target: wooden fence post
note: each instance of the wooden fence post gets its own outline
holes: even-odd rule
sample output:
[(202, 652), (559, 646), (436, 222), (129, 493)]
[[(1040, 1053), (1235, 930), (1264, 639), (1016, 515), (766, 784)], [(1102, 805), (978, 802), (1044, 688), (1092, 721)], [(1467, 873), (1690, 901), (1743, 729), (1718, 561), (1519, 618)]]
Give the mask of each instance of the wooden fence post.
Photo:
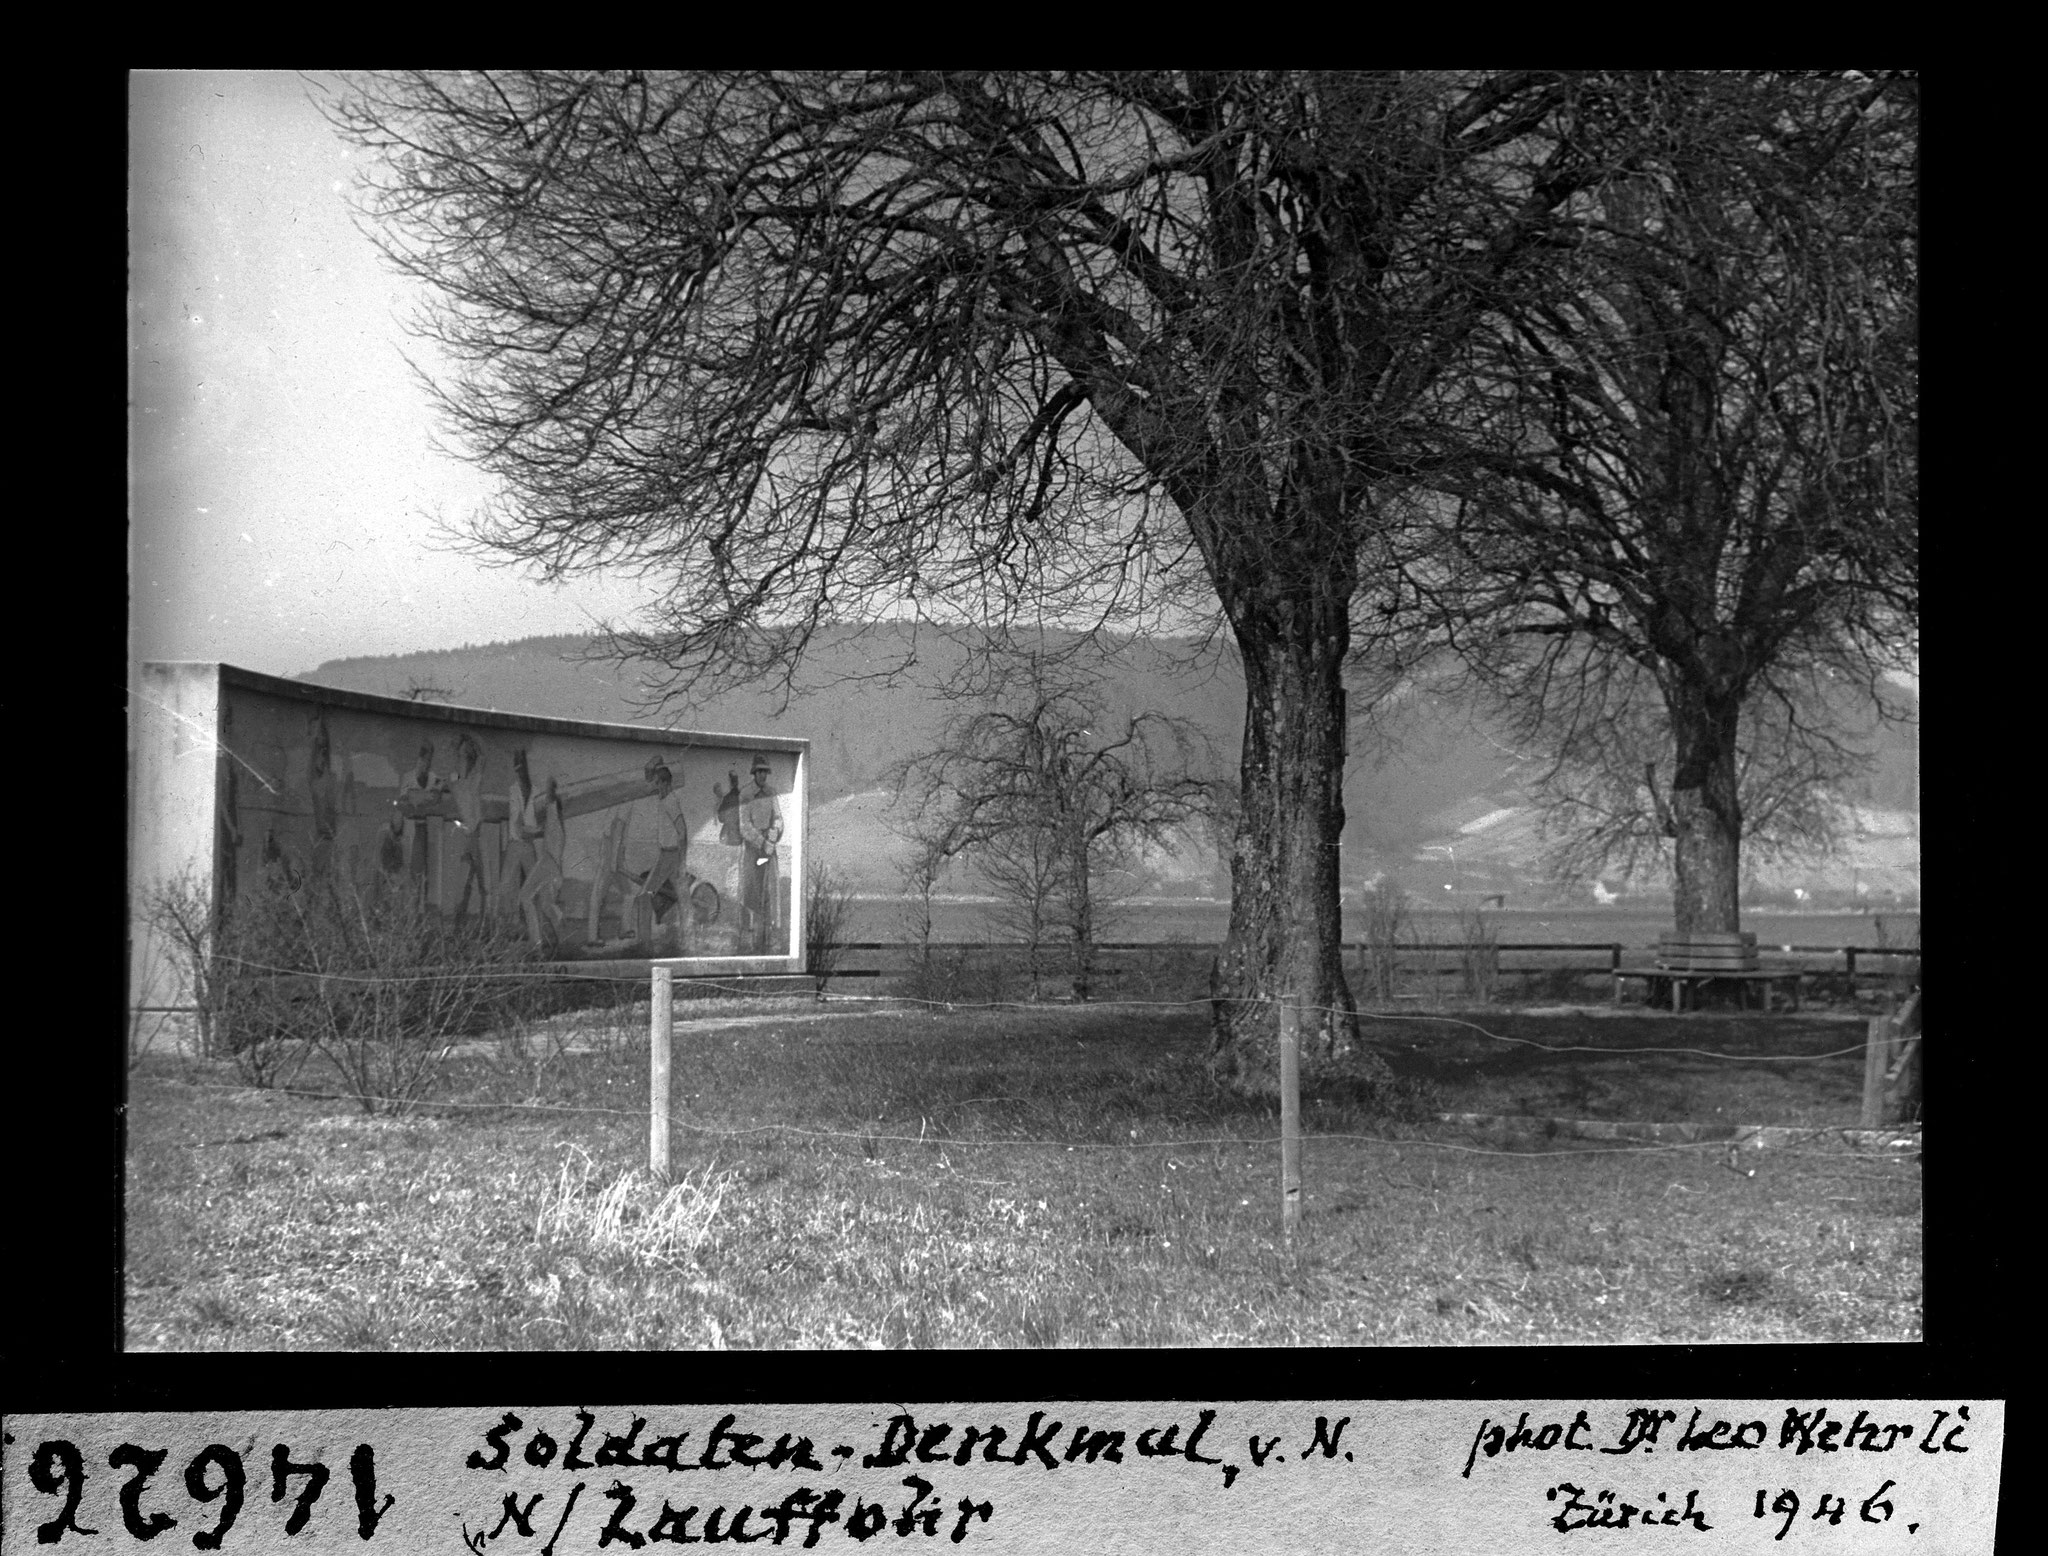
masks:
[(1883, 1121), (1886, 1125), (1899, 1124), (1906, 1114), (1908, 1101), (1917, 1090), (1914, 1070), (1923, 1033), (1920, 1011), (1921, 993), (1916, 991), (1893, 1012), (1889, 1022), (1885, 1070), (1882, 1077), (1883, 1093)]
[(1298, 1226), (1301, 1194), (1300, 1135), (1299, 1015), (1294, 996), (1290, 993), (1282, 996), (1279, 1009), (1281, 1115), (1282, 1141), (1282, 1227), (1284, 1237), (1291, 1242)]
[(1867, 1129), (1882, 1128), (1886, 1122), (1886, 1075), (1891, 1059), (1893, 1024), (1890, 1014), (1873, 1015), (1868, 1021), (1862, 1103), (1861, 1126)]
[(650, 1031), (650, 1112), (649, 1169), (658, 1181), (668, 1181), (671, 1169), (670, 1144), (670, 1110), (672, 1039), (672, 970), (664, 965), (652, 968)]

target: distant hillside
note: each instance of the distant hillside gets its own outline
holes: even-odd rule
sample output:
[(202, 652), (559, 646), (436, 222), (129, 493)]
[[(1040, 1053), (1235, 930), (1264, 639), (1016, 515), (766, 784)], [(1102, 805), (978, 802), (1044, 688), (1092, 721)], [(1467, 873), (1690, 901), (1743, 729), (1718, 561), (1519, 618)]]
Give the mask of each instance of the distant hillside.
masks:
[[(916, 855), (898, 823), (907, 819), (898, 808), (912, 804), (887, 789), (872, 789), (813, 807), (811, 820), (816, 857), (845, 876), (862, 893), (893, 893)], [(1150, 897), (1226, 899), (1229, 889), (1228, 864), (1199, 827), (1177, 829), (1163, 846), (1142, 845), (1135, 870), (1107, 883), (1112, 895), (1125, 891)], [(991, 889), (968, 867), (957, 864), (938, 879), (940, 894), (985, 894)]]
[[(845, 870), (867, 891), (893, 888), (902, 847), (891, 826), (884, 774), (895, 760), (931, 746), (958, 705), (942, 694), (962, 684), (963, 651), (944, 637), (885, 626), (821, 635), (786, 706), (779, 692), (741, 692), (658, 713), (646, 708), (649, 682), (632, 668), (588, 660), (589, 639), (546, 637), (411, 655), (329, 661), (300, 679), (328, 686), (398, 696), (424, 688), (433, 700), (564, 718), (809, 738), (813, 744), (813, 820), (819, 856)], [(1386, 880), (1438, 901), (1504, 894), (1526, 903), (1549, 890), (1540, 878), (1537, 820), (1524, 785), (1534, 769), (1464, 704), (1442, 695), (1418, 694), (1355, 735), (1345, 783), (1344, 880), (1353, 891)], [(1848, 798), (1857, 805), (1847, 849), (1839, 859), (1758, 863), (1754, 893), (1792, 903), (1863, 892), (1918, 901), (1918, 730), (1889, 726), (1865, 731), (1876, 759)], [(1132, 644), (1102, 681), (1114, 717), (1156, 708), (1186, 718), (1208, 735), (1221, 773), (1235, 774), (1243, 717), (1243, 681), (1226, 654)], [(1228, 863), (1191, 835), (1147, 860), (1138, 885), (1149, 893), (1226, 895)], [(1599, 888), (1629, 894), (1659, 885), (1610, 880)], [(911, 659), (894, 683), (882, 677)]]
[[(798, 736), (813, 740), (815, 804), (877, 787), (892, 762), (932, 745), (958, 706), (944, 694), (963, 683), (964, 650), (944, 637), (883, 627), (822, 633), (807, 656), (803, 675), (785, 706), (778, 689), (725, 694), (694, 705), (649, 711), (649, 677), (611, 662), (588, 662), (588, 638), (548, 637), (411, 655), (329, 661), (298, 678), (314, 683), (401, 697), (414, 687), (435, 688), (432, 700), (548, 716), (738, 733)], [(1214, 741), (1220, 767), (1235, 770), (1242, 720), (1242, 680), (1215, 655), (1181, 668), (1170, 653), (1133, 645), (1104, 684), (1108, 711), (1115, 718), (1157, 707), (1192, 721)], [(903, 666), (893, 685), (884, 677)]]

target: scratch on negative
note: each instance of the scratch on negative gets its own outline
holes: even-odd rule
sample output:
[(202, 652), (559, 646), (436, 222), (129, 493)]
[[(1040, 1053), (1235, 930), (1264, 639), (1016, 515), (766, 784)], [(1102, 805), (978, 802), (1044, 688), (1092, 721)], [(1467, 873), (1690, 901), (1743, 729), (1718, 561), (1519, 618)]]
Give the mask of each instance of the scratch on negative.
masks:
[(196, 720), (144, 693), (143, 699), (167, 714), (199, 731), (202, 742), (215, 750), (226, 754), (252, 774), (267, 792), (274, 794), (280, 792), (267, 776), (230, 748), (221, 745), (215, 736)]

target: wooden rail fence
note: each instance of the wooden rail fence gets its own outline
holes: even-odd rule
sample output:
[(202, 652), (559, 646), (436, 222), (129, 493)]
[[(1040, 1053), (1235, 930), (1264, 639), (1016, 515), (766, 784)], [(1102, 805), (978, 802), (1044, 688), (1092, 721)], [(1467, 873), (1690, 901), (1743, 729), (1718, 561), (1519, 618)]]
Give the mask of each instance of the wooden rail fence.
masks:
[[(1401, 944), (1394, 949), (1394, 970), (1408, 976), (1464, 975), (1464, 957), (1474, 952), (1491, 957), (1495, 975), (1522, 975), (1550, 972), (1606, 973), (1612, 981), (1612, 997), (1617, 1003), (1623, 978), (1668, 974), (1670, 969), (1650, 965), (1624, 966), (1624, 954), (1631, 948), (1619, 942), (1507, 942), (1469, 946), (1460, 940)], [(1890, 976), (1902, 970), (1902, 962), (1918, 968), (1921, 952), (1899, 947), (1792, 945), (1757, 947), (1758, 956), (1772, 964), (1767, 970), (1784, 979), (1842, 975), (1848, 994), (1855, 995), (1861, 957), (1864, 976)], [(887, 965), (835, 966), (829, 979), (865, 979), (901, 975), (919, 953), (1027, 952), (1026, 943), (1009, 941), (933, 941), (922, 945), (901, 941), (844, 942), (841, 954), (893, 953)], [(1180, 941), (1104, 941), (1094, 944), (1097, 954), (1145, 952), (1214, 953), (1215, 943)], [(1512, 966), (1498, 959), (1511, 952), (1598, 958), (1581, 967), (1553, 960)], [(1344, 955), (1364, 958), (1382, 949), (1363, 939), (1342, 942)], [(1039, 950), (1049, 958), (1058, 957), (1067, 943), (1047, 941)], [(1788, 958), (1826, 957), (1831, 965), (1816, 967), (1804, 960), (1786, 966)], [(1104, 967), (1096, 975), (1113, 979), (1121, 970)]]

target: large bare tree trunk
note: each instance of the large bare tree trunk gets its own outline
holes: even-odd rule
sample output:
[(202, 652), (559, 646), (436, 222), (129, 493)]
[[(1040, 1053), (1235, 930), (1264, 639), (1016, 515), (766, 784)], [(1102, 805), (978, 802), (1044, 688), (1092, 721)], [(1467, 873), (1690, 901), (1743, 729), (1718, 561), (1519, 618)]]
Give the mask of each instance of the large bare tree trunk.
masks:
[(1212, 1071), (1221, 1083), (1262, 1096), (1277, 1090), (1278, 998), (1290, 993), (1301, 1002), (1302, 1064), (1306, 1075), (1341, 1068), (1381, 1081), (1392, 1079), (1381, 1060), (1359, 1048), (1356, 1008), (1342, 968), (1338, 846), (1344, 823), (1342, 784), (1347, 741), (1343, 666), (1348, 637), (1342, 602), (1325, 598), (1310, 608), (1258, 617), (1266, 630), (1237, 626), (1247, 687), (1240, 812), (1231, 861), (1233, 892), (1229, 931), (1213, 971)]
[(1678, 755), (1670, 805), (1675, 857), (1674, 913), (1677, 933), (1734, 932), (1740, 929), (1739, 886), (1742, 817), (1738, 799), (1737, 734), (1741, 697), (1687, 692), (1669, 700)]

